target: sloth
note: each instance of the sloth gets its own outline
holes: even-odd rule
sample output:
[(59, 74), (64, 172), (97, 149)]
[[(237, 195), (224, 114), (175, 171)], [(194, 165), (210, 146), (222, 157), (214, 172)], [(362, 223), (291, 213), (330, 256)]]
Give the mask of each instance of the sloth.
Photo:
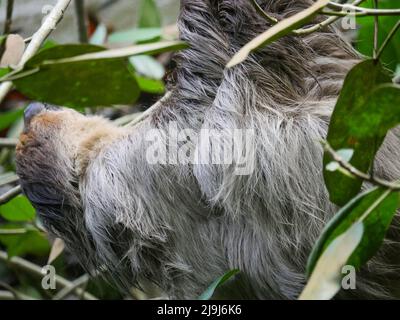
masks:
[[(297, 299), (306, 282), (305, 269), (310, 252), (323, 227), (339, 209), (331, 203), (323, 181), (322, 148), (320, 141), (325, 139), (331, 115), (346, 74), (361, 58), (333, 26), (302, 37), (289, 35), (251, 54), (246, 61), (230, 69), (224, 67), (239, 49), (258, 34), (272, 26), (246, 0), (182, 0), (178, 24), (181, 38), (190, 45), (174, 56), (176, 66), (168, 82), (169, 96), (159, 102), (146, 119), (133, 125), (122, 127), (98, 116), (85, 116), (71, 109), (38, 103), (31, 104), (25, 111), (25, 127), (16, 150), (17, 171), (24, 194), (29, 198), (49, 233), (64, 240), (69, 249), (89, 272), (100, 270), (122, 288), (138, 287), (144, 280), (155, 284), (171, 299), (195, 299), (218, 277), (233, 269), (241, 271), (217, 291), (214, 297), (228, 299)], [(341, 290), (337, 298), (392, 298), (395, 294), (393, 287), (398, 277), (396, 256), (398, 240), (397, 217), (381, 249), (357, 274), (355, 290)], [(374, 174), (392, 180), (400, 177), (400, 150), (397, 130), (391, 130), (376, 157)], [(284, 19), (310, 6), (314, 1), (263, 0), (257, 2), (264, 10), (279, 19)], [(231, 161), (213, 161), (224, 157), (234, 144)], [(177, 142), (170, 138), (172, 130), (178, 132)], [(231, 139), (240, 131), (247, 142), (240, 138)], [(178, 162), (169, 160), (178, 151)]]

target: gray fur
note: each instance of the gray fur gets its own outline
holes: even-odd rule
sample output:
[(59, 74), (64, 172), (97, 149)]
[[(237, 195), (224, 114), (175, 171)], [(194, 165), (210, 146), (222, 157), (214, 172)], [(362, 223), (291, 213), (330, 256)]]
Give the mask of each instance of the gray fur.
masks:
[[(332, 27), (305, 37), (286, 36), (252, 55), (243, 63), (227, 71), (224, 66), (236, 51), (269, 25), (257, 14), (247, 0), (183, 0), (179, 23), (181, 37), (192, 46), (176, 55), (177, 68), (170, 85), (173, 94), (151, 117), (130, 129), (110, 128), (117, 136), (97, 149), (94, 157), (92, 148), (82, 149), (82, 141), (90, 132), (77, 136), (68, 131), (66, 119), (60, 127), (44, 128), (38, 125), (29, 129), (35, 132), (33, 141), (42, 141), (33, 149), (22, 145), (17, 155), (18, 170), (24, 191), (34, 204), (50, 231), (63, 238), (88, 269), (105, 265), (114, 280), (125, 286), (134, 285), (146, 278), (157, 283), (170, 298), (195, 298), (217, 277), (234, 268), (241, 269), (241, 274), (219, 292), (220, 297), (232, 298), (285, 299), (297, 298), (305, 283), (305, 265), (311, 249), (322, 228), (338, 209), (329, 202), (322, 176), (322, 149), (319, 141), (325, 138), (330, 116), (346, 73), (360, 59)], [(158, 128), (167, 135), (168, 124), (174, 120), (180, 129), (193, 129), (196, 133), (205, 128), (220, 130), (234, 128), (254, 130), (256, 151), (254, 160), (255, 170), (249, 175), (235, 175), (233, 166), (200, 164), (188, 165), (151, 165), (145, 160), (149, 142), (144, 139), (149, 130)], [(397, 271), (391, 257), (397, 246), (397, 229), (393, 228), (380, 253), (358, 274), (356, 291), (339, 293), (339, 297), (379, 298), (392, 295), (384, 287), (387, 282), (397, 278)], [(388, 136), (376, 162), (376, 173), (390, 180), (400, 176), (399, 168), (400, 154), (398, 137), (393, 131)], [(265, 10), (282, 18), (309, 6), (312, 1), (267, 0), (259, 1)], [(78, 171), (73, 159), (90, 152), (86, 166)], [(208, 142), (201, 139), (191, 147), (198, 151)], [(65, 111), (48, 111), (63, 119)], [(51, 139), (42, 138), (50, 129)]]

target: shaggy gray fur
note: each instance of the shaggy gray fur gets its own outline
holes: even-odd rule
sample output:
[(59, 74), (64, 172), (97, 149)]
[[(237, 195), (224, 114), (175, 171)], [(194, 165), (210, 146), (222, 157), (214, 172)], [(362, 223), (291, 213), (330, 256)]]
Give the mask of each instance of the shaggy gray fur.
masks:
[[(18, 170), (24, 191), (34, 204), (49, 230), (61, 237), (89, 270), (106, 265), (113, 279), (126, 286), (136, 284), (145, 278), (157, 283), (171, 298), (195, 298), (217, 277), (234, 268), (240, 269), (241, 273), (219, 292), (220, 297), (230, 298), (291, 299), (297, 298), (305, 283), (305, 265), (311, 249), (322, 228), (337, 210), (329, 201), (322, 177), (322, 148), (319, 141), (325, 138), (330, 116), (346, 73), (358, 61), (358, 57), (332, 28), (304, 37), (286, 36), (252, 55), (243, 63), (229, 70), (223, 68), (237, 50), (268, 27), (268, 23), (255, 12), (248, 0), (183, 0), (179, 24), (181, 36), (192, 47), (176, 55), (177, 68), (170, 85), (173, 95), (152, 116), (104, 146), (90, 161), (83, 172), (77, 171), (74, 159), (81, 149), (68, 147), (76, 141), (65, 142), (59, 125), (37, 128), (33, 139), (35, 148), (21, 147), (17, 155)], [(177, 122), (178, 130), (190, 128), (197, 132), (205, 128), (220, 130), (236, 128), (254, 130), (255, 147), (254, 170), (250, 175), (235, 175), (233, 165), (152, 165), (145, 160), (149, 142), (144, 138), (150, 129), (158, 128), (163, 132), (166, 145), (168, 125), (171, 121)], [(397, 229), (393, 228), (386, 243), (377, 256), (357, 276), (357, 290), (341, 292), (338, 297), (378, 298), (390, 295), (385, 282), (397, 279), (393, 261), (389, 258), (397, 247)], [(386, 178), (400, 177), (400, 150), (397, 135), (390, 133), (375, 163), (377, 174)], [(266, 0), (258, 2), (266, 11), (280, 18), (292, 15), (310, 5), (310, 0)], [(200, 138), (192, 147), (198, 151), (208, 143)], [(63, 117), (65, 111), (47, 111)]]

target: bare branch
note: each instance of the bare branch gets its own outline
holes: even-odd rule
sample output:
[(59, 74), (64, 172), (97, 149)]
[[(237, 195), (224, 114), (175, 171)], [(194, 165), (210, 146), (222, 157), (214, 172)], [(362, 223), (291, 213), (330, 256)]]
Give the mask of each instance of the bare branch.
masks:
[(8, 191), (2, 195), (0, 197), (0, 205), (4, 204), (8, 202), (14, 198), (22, 193), (22, 190), (20, 186), (16, 186)]
[(61, 300), (65, 298), (77, 289), (82, 287), (87, 284), (90, 279), (89, 275), (88, 274), (84, 274), (84, 275), (73, 281), (71, 286), (70, 287), (66, 287), (59, 291), (53, 298), (53, 300)]
[(18, 142), (18, 139), (10, 138), (0, 138), (0, 149), (1, 147), (8, 148), (15, 148)]
[(75, 0), (75, 8), (78, 25), (79, 39), (80, 43), (88, 43), (88, 38), (86, 20), (85, 5), (84, 0)]
[(13, 11), (14, 5), (14, 0), (7, 0), (6, 17), (3, 34), (6, 35), (7, 35), (11, 32), (12, 20)]
[(0, 229), (0, 235), (19, 235), (24, 234), (28, 231), (26, 229), (22, 229), (23, 228), (19, 229)]
[[(23, 270), (31, 274), (39, 277), (43, 277), (42, 268), (39, 266), (33, 263), (19, 257), (12, 257), (9, 259), (6, 252), (0, 250), (0, 260), (1, 260), (9, 264), (13, 267)], [(66, 279), (56, 274), (55, 278), (56, 284), (62, 288), (71, 287), (73, 286), (73, 283)], [(98, 300), (93, 295), (79, 288), (75, 288), (74, 291), (77, 295), (83, 294), (83, 298), (86, 300)]]
[[(133, 119), (125, 119), (126, 126), (132, 127), (144, 120), (148, 117), (167, 100), (171, 97), (172, 93), (173, 92), (169, 91), (158, 101), (144, 112), (138, 115), (134, 114), (131, 116), (134, 116)], [(123, 123), (118, 122), (121, 126)]]

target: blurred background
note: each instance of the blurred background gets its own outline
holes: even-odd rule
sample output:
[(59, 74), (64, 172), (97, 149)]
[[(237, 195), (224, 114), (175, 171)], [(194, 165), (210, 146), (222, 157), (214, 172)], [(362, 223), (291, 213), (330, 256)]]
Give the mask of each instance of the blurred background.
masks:
[[(137, 13), (139, 5), (139, 1), (131, 0), (85, 0), (86, 11), (92, 14), (100, 21), (115, 30), (122, 30), (136, 25), (138, 17)], [(57, 2), (54, 0), (16, 0), (14, 5), (13, 24), (13, 32), (20, 34), (25, 38), (31, 36), (33, 30), (37, 30), (49, 8)], [(72, 4), (68, 9), (62, 21), (49, 38), (54, 39), (61, 43), (76, 42), (78, 39), (78, 31), (74, 7)], [(162, 12), (161, 19), (162, 26), (166, 26), (175, 23), (179, 10), (179, 0), (156, 0), (155, 2), (160, 12)], [(4, 9), (6, 1), (2, 1), (2, 10), (0, 12), (0, 26), (4, 23), (6, 12)]]

